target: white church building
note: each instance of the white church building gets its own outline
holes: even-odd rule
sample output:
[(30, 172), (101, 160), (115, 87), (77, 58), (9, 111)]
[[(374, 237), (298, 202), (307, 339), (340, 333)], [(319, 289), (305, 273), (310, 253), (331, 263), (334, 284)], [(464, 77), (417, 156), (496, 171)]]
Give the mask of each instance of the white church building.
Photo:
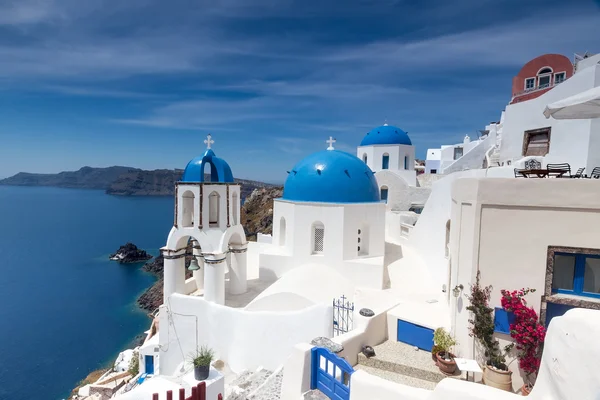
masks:
[[(441, 376), (431, 359), (434, 329), (445, 328), (458, 342), (452, 354), (486, 368), (483, 354), (469, 333), (468, 293), (479, 272), (483, 285), (492, 285), (490, 306), (495, 308), (494, 320), (501, 316), (500, 289), (536, 288), (527, 301), (549, 328), (538, 379), (530, 395), (534, 399), (595, 399), (600, 390), (600, 371), (595, 366), (600, 355), (595, 339), (600, 332), (600, 243), (600, 181), (593, 179), (519, 179), (514, 170), (529, 160), (568, 162), (588, 169), (597, 166), (594, 137), (599, 119), (560, 121), (544, 118), (541, 105), (600, 84), (600, 57), (589, 57), (570, 74), (561, 75), (565, 60), (551, 56), (526, 65), (513, 82), (513, 96), (500, 121), (487, 126), (485, 134), (452, 163), (454, 170), (433, 183), (430, 191), (419, 186), (414, 166), (415, 150), (407, 133), (387, 123), (368, 132), (357, 148), (356, 156), (336, 149), (330, 137), (328, 148), (305, 157), (289, 170), (282, 197), (273, 202), (273, 236), (260, 236), (258, 242), (247, 242), (240, 220), (240, 190), (227, 163), (215, 155), (209, 135), (205, 153), (189, 162), (176, 189), (175, 222), (164, 248), (164, 302), (140, 350), (140, 374), (150, 378), (121, 396), (125, 399), (144, 399), (155, 393), (162, 399), (166, 390), (183, 388), (187, 396), (196, 383), (188, 355), (205, 345), (214, 350), (221, 366), (214, 364), (207, 383), (206, 400), (245, 398), (260, 399), (261, 390), (276, 388), (281, 399), (297, 400), (316, 388), (333, 400), (408, 399), (516, 399), (516, 395), (487, 386)], [(246, 371), (269, 371), (268, 378), (250, 392), (239, 394), (235, 383), (253, 375)], [(422, 213), (407, 233), (401, 230), (411, 203), (427, 200)], [(510, 391), (519, 392), (524, 378), (513, 355), (507, 359), (513, 378)], [(494, 335), (502, 345), (512, 342), (504, 326), (496, 325)], [(372, 361), (363, 352), (366, 345), (376, 348)], [(547, 136), (527, 132), (551, 126)], [(186, 257), (194, 276), (185, 279)], [(515, 151), (520, 136), (522, 150)], [(563, 140), (568, 131), (573, 140)]]

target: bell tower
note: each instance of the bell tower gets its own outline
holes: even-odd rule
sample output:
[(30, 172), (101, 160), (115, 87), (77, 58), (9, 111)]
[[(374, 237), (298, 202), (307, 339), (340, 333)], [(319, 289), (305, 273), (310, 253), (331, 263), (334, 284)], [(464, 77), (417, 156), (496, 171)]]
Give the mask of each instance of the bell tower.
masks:
[[(240, 223), (241, 193), (239, 184), (235, 183), (230, 167), (225, 161), (217, 157), (212, 149), (213, 139), (209, 134), (204, 142), (207, 146), (206, 152), (188, 163), (180, 181), (176, 183), (175, 192), (176, 199), (174, 225), (169, 235), (166, 246), (162, 249), (165, 260), (164, 277), (164, 301), (173, 293), (189, 294), (189, 287), (194, 285), (185, 281), (185, 255), (193, 257), (188, 269), (193, 270), (196, 291), (203, 291), (205, 300), (224, 305), (226, 273), (229, 278), (229, 294), (241, 294), (247, 290), (246, 254), (247, 244), (243, 228)], [(190, 242), (193, 250), (191, 254), (185, 254)]]

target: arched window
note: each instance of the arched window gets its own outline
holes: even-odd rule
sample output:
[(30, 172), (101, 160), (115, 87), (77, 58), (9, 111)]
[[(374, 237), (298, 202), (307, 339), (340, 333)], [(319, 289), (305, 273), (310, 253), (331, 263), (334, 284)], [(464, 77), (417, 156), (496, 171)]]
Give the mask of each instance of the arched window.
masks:
[(367, 224), (364, 222), (358, 230), (358, 248), (357, 248), (359, 256), (367, 256), (369, 253), (369, 229)]
[(380, 196), (381, 200), (385, 202), (387, 205), (388, 199), (388, 187), (386, 186), (382, 186), (380, 190)]
[(367, 164), (367, 159), (368, 161), (367, 155), (365, 152), (362, 157), (363, 162), (366, 164)]
[(281, 246), (285, 246), (286, 242), (286, 221), (284, 217), (281, 217), (280, 219), (279, 238), (279, 245)]
[(548, 67), (543, 67), (538, 73), (538, 88), (542, 88), (550, 86), (551, 81), (552, 77), (552, 69)]
[(389, 169), (389, 155), (388, 153), (384, 153), (382, 159), (382, 169)]
[(220, 195), (214, 190), (209, 196), (209, 227), (219, 227), (220, 209)]
[(194, 199), (195, 197), (192, 191), (185, 191), (182, 196), (182, 209), (181, 211), (182, 215), (181, 222), (183, 227), (189, 227), (193, 226), (194, 222)]
[(238, 223), (239, 204), (237, 191), (236, 193), (235, 191), (232, 196), (232, 204), (230, 205), (232, 208), (233, 225), (237, 225)]
[(325, 237), (324, 232), (324, 227), (323, 223), (319, 222), (312, 223), (312, 254), (323, 254), (324, 250), (324, 242), (325, 244), (324, 237)]
[(450, 237), (450, 228), (451, 222), (449, 219), (446, 224), (446, 228), (445, 245), (445, 256), (447, 259), (450, 255), (450, 249), (449, 245)]
[(409, 160), (408, 156), (405, 156), (404, 159), (404, 169), (406, 170), (410, 169), (408, 168)]

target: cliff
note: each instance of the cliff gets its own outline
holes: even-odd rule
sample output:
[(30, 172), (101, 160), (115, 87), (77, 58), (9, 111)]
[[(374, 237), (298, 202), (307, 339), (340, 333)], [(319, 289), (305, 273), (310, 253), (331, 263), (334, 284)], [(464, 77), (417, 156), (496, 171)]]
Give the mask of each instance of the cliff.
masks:
[(94, 168), (85, 166), (77, 171), (67, 171), (56, 174), (49, 174), (29, 173), (21, 172), (11, 177), (0, 180), (0, 185), (29, 186), (48, 186), (68, 188), (101, 189), (105, 189), (120, 176), (125, 173), (127, 173), (138, 170), (130, 167), (116, 166), (105, 168)]
[[(106, 168), (100, 168), (84, 167), (77, 171), (68, 171), (55, 174), (19, 173), (11, 177), (0, 180), (0, 185), (27, 186), (48, 186), (68, 188), (99, 189), (104, 189), (107, 194), (129, 196), (172, 196), (174, 192), (175, 182), (180, 179), (183, 171), (178, 169), (174, 170), (163, 169), (153, 170), (144, 170), (128, 167), (115, 166)], [(271, 185), (256, 181), (241, 179), (235, 179), (236, 182), (241, 184), (241, 195), (243, 199), (255, 189), (261, 187), (270, 187)]]
[(257, 233), (272, 234), (273, 216), (273, 200), (283, 195), (283, 187), (262, 187), (254, 190), (246, 199), (241, 211), (241, 220), (245, 230), (246, 234), (248, 240), (256, 240)]

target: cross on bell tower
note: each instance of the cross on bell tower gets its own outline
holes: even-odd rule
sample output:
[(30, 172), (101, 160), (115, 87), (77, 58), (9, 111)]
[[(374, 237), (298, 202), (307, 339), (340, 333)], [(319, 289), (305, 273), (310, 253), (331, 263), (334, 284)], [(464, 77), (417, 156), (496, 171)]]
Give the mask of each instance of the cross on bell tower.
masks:
[(336, 139), (331, 136), (330, 136), (329, 140), (328, 140), (325, 142), (329, 144), (329, 148), (328, 146), (327, 150), (334, 150), (333, 144), (336, 143)]
[(212, 139), (212, 137), (210, 133), (209, 135), (208, 133), (206, 141), (205, 139), (204, 142), (207, 146), (207, 149), (211, 149), (211, 145), (215, 142)]

